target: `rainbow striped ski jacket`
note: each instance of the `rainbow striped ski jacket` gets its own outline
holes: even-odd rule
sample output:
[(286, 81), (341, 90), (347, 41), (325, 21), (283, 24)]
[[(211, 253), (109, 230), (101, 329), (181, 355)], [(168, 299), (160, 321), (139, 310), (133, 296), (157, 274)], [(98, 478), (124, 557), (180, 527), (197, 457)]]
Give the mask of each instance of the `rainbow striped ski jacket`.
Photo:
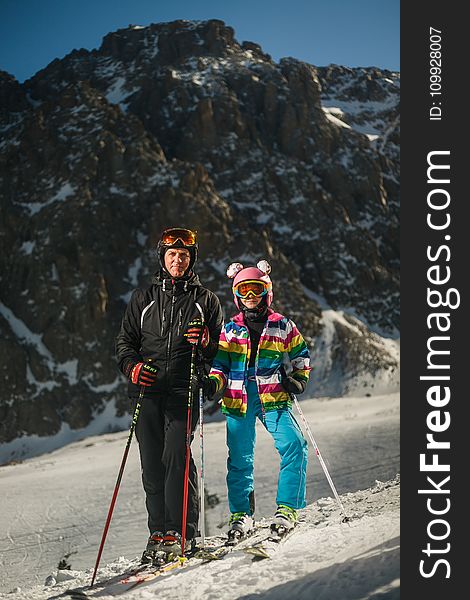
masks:
[[(263, 410), (268, 411), (292, 406), (289, 393), (284, 390), (281, 384), (281, 366), (288, 361), (292, 367), (291, 375), (300, 380), (308, 380), (311, 368), (308, 348), (294, 322), (269, 308), (267, 322), (260, 339), (255, 364), (256, 381)], [(222, 402), (222, 413), (246, 417), (247, 405), (247, 388), (248, 366), (251, 352), (249, 330), (244, 321), (243, 313), (239, 312), (222, 330), (219, 339), (218, 351), (213, 363), (209, 376), (217, 381), (217, 392), (224, 390)]]

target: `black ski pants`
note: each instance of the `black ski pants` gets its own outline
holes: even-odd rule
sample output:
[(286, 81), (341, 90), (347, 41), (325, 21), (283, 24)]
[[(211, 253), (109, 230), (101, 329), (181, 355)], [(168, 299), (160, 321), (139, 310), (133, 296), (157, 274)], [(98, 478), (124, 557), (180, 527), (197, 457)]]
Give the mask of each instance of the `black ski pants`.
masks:
[[(182, 533), (182, 518), (184, 479), (186, 455), (186, 440), (188, 389), (175, 392), (162, 393), (155, 397), (144, 397), (136, 426), (136, 435), (139, 445), (143, 486), (145, 491), (150, 535), (156, 531), (166, 532), (172, 530)], [(192, 539), (198, 535), (198, 484), (196, 467), (191, 455), (190, 460), (188, 490), (188, 503), (186, 537)], [(198, 405), (193, 403), (191, 414), (191, 443), (198, 419)]]

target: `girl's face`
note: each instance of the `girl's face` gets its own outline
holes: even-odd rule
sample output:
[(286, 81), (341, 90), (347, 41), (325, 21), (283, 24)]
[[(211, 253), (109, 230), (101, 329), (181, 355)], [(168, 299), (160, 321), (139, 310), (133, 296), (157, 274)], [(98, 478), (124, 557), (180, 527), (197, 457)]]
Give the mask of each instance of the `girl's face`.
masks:
[(262, 299), (261, 297), (256, 298), (252, 296), (248, 297), (250, 298), (244, 299), (240, 299), (243, 304), (246, 308), (251, 309), (256, 308), (260, 303)]

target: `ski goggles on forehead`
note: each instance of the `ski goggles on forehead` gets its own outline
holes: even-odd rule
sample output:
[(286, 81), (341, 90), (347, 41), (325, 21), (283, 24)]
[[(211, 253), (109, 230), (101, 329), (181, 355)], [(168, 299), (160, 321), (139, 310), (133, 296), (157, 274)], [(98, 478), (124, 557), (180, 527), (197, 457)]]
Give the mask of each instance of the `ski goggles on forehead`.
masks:
[(185, 246), (192, 246), (196, 245), (197, 237), (197, 233), (198, 232), (183, 228), (171, 228), (164, 231), (161, 238), (162, 244), (170, 246), (175, 244), (179, 241)]
[(253, 280), (251, 281), (243, 281), (236, 285), (233, 290), (236, 295), (244, 300), (250, 296), (257, 298), (261, 297), (267, 294), (268, 290), (268, 285), (260, 281)]

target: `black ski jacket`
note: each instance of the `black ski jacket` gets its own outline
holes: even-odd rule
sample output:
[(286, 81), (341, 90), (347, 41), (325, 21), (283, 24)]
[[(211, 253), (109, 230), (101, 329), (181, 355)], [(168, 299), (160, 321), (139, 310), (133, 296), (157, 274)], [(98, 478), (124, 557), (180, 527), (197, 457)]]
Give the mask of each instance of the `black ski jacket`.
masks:
[[(134, 363), (151, 360), (153, 365), (157, 368), (157, 382), (145, 390), (145, 396), (156, 396), (163, 393), (176, 392), (176, 396), (185, 397), (183, 392), (188, 390), (191, 366), (191, 346), (183, 335), (190, 321), (203, 318), (197, 304), (202, 308), (204, 322), (209, 329), (210, 339), (208, 346), (197, 353), (197, 363), (207, 371), (217, 351), (220, 332), (223, 324), (223, 316), (220, 302), (215, 294), (202, 286), (198, 276), (193, 273), (184, 278), (172, 279), (162, 271), (153, 280), (153, 284), (148, 288), (134, 290), (124, 315), (119, 333), (116, 338), (116, 356), (120, 370), (127, 376)], [(134, 397), (139, 396), (139, 386), (133, 384), (129, 380), (129, 396)]]

